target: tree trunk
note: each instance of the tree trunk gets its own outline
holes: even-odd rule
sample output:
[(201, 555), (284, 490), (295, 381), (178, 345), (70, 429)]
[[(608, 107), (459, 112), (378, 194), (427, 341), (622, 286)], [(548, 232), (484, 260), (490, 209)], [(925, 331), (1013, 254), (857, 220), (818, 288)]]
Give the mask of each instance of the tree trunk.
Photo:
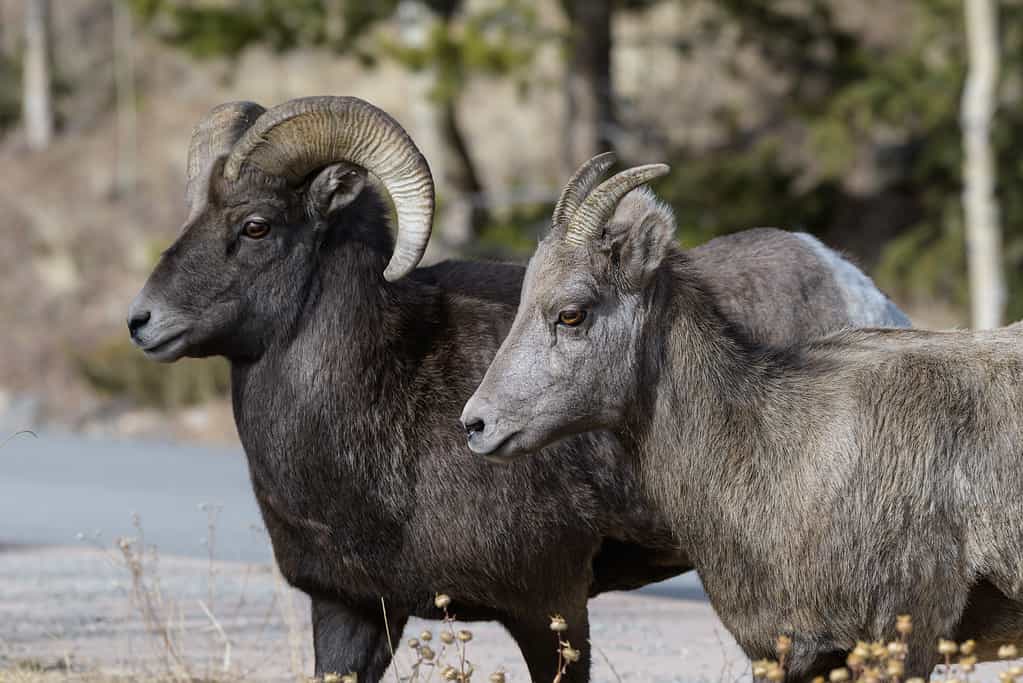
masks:
[(458, 252), (474, 240), (489, 220), (489, 213), (482, 183), (470, 154), (467, 142), (459, 125), (455, 100), (440, 105), (440, 140), (443, 146), (445, 155), (442, 180), (447, 190), (446, 206), (441, 237), (448, 246)]
[(980, 329), (997, 327), (1001, 324), (1004, 310), (1005, 288), (1002, 266), (1002, 245), (998, 205), (994, 195), (995, 181), (995, 167), (990, 144), (990, 130), (996, 102), (999, 54), (995, 0), (965, 0), (966, 33), (969, 50), (969, 66), (961, 104), (961, 123), (964, 139), (963, 197), (966, 221), (966, 235), (973, 327)]
[(25, 41), (23, 83), (23, 123), (28, 144), (33, 149), (45, 149), (52, 140), (54, 125), (52, 94), (52, 81), (50, 57), (50, 0), (26, 0), (25, 11)]
[(565, 79), (566, 108), (565, 113), (562, 158), (566, 177), (582, 163), (598, 153), (613, 150), (616, 125), (611, 68), (613, 0), (563, 0), (563, 7), (570, 22), (569, 45)]
[(135, 77), (133, 22), (130, 9), (119, 0), (113, 1), (114, 22), (114, 61), (116, 102), (117, 148), (116, 192), (119, 197), (132, 197), (136, 182), (137, 132), (137, 111)]
[[(413, 103), (413, 114), (426, 148), (431, 141), (439, 152), (437, 157), (429, 160), (438, 184), (438, 190), (444, 210), (437, 231), (438, 239), (431, 242), (431, 253), (434, 257), (445, 258), (459, 253), (476, 238), (489, 219), (489, 215), (481, 181), (457, 117), (457, 96), (439, 103), (434, 96), (438, 76), (436, 67), (432, 66), (413, 73), (410, 99)], [(430, 33), (438, 26), (450, 22), (461, 3), (454, 1), (442, 1), (403, 0), (398, 7), (398, 24), (403, 43), (407, 46), (421, 49), (426, 47)]]

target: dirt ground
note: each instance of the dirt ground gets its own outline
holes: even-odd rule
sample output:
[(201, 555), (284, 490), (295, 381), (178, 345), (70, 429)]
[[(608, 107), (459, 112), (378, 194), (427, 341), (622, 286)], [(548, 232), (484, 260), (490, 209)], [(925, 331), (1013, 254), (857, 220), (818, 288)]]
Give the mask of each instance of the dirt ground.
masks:
[[(143, 563), (141, 590), (134, 590), (131, 573), (118, 549), (8, 547), (0, 549), (0, 682), (14, 668), (50, 671), (58, 679), (79, 672), (100, 672), (137, 679), (185, 672), (194, 677), (248, 680), (294, 680), (313, 671), (307, 602), (303, 595), (282, 585), (269, 566), (238, 563), (214, 563), (212, 596), (208, 589), (211, 564), (196, 558), (162, 557)], [(592, 641), (597, 649), (592, 670), (594, 681), (709, 681), (727, 683), (750, 676), (748, 664), (704, 599), (678, 599), (639, 594), (608, 594), (592, 601)], [(509, 681), (529, 681), (524, 664), (509, 636), (495, 623), (461, 624), (475, 633), (467, 654), (481, 675), (503, 668)], [(398, 673), (408, 675), (413, 660), (407, 647), (399, 642)], [(406, 639), (428, 628), (437, 632), (440, 623), (416, 620), (406, 628)], [(148, 603), (152, 619), (143, 617)]]

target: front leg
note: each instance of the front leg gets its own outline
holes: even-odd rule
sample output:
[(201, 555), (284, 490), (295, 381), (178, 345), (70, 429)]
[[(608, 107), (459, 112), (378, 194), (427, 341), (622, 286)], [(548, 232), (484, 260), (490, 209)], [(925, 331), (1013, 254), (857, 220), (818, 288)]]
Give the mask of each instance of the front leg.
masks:
[[(504, 621), (504, 625), (519, 647), (526, 662), (533, 683), (552, 683), (558, 674), (558, 634), (550, 630), (551, 616), (556, 610), (538, 612), (527, 617), (518, 617)], [(581, 604), (562, 612), (568, 625), (568, 630), (560, 634), (562, 639), (570, 643), (571, 647), (580, 653), (579, 661), (568, 663), (566, 673), (557, 680), (561, 683), (587, 683), (590, 679), (591, 649), (589, 637), (588, 611), (584, 600)]]
[[(378, 683), (392, 660), (392, 656), (385, 627), (382, 609), (370, 610), (349, 607), (336, 601), (313, 596), (312, 601), (312, 620), (315, 658), (315, 673), (318, 678), (328, 673), (346, 674), (352, 672), (357, 673), (360, 683)], [(389, 609), (387, 619), (390, 630), (391, 642), (398, 644), (409, 615), (397, 613)]]

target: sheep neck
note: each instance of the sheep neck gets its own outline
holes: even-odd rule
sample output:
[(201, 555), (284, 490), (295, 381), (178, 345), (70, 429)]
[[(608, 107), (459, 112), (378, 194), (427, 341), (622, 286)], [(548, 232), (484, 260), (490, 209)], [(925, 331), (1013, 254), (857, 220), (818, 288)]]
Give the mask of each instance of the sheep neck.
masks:
[(673, 518), (682, 543), (697, 556), (711, 557), (719, 548), (712, 547), (724, 528), (737, 528), (745, 552), (757, 552), (757, 546), (776, 542), (777, 525), (758, 523), (777, 518), (771, 510), (783, 496), (783, 481), (789, 472), (779, 472), (779, 463), (798, 471), (802, 464), (790, 461), (804, 432), (799, 413), (805, 404), (799, 378), (814, 375), (800, 350), (771, 350), (756, 347), (719, 312), (713, 296), (683, 254), (676, 254), (663, 266), (654, 286), (649, 289), (639, 362), (641, 390), (626, 421), (625, 438), (640, 456), (652, 497)]

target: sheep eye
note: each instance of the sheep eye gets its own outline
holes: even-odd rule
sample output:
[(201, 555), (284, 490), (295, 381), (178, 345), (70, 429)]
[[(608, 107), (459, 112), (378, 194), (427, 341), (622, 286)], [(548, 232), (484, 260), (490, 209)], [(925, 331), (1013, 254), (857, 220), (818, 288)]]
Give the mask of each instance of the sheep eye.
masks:
[(260, 220), (247, 220), (243, 227), (243, 234), (247, 237), (253, 239), (261, 239), (267, 236), (270, 231), (270, 226), (266, 221)]
[(571, 327), (577, 326), (586, 320), (586, 310), (565, 309), (559, 313), (558, 322), (563, 325)]

